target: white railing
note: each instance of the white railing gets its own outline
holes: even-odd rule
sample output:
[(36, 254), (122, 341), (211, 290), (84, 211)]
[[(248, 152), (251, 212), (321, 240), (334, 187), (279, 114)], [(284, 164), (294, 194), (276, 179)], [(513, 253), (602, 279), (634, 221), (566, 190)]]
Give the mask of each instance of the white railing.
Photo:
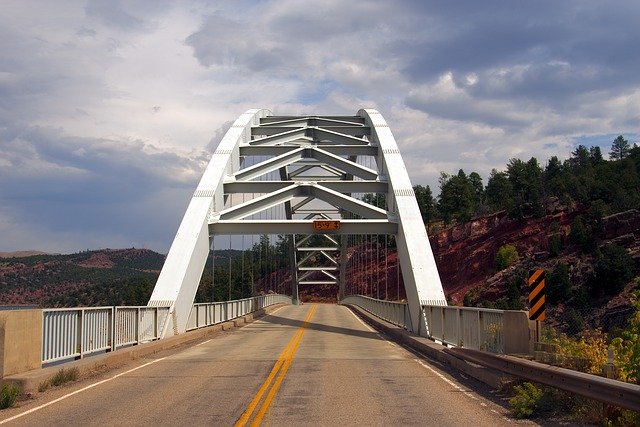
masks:
[(129, 306), (120, 306), (115, 308), (114, 346), (113, 350), (125, 346), (132, 345), (155, 340), (159, 338), (165, 321), (166, 321), (169, 313), (169, 307)]
[(406, 304), (397, 302), (381, 300), (359, 295), (352, 295), (344, 298), (340, 303), (345, 305), (350, 304), (356, 305), (364, 309), (374, 315), (392, 324), (406, 328), (408, 316), (408, 309)]
[[(76, 359), (100, 352), (113, 351), (119, 348), (159, 339), (164, 323), (168, 319), (169, 307), (132, 306), (120, 306), (116, 307), (102, 307), (43, 309), (42, 363), (47, 364), (72, 359)], [(215, 303), (193, 304), (187, 330), (190, 330), (219, 323), (239, 317), (277, 303), (291, 303), (291, 298), (284, 295), (272, 294), (245, 299)]]
[(238, 300), (208, 303), (193, 304), (187, 326), (187, 331), (209, 326), (227, 321), (256, 311), (273, 304), (282, 303), (291, 304), (291, 297), (285, 295), (275, 294), (271, 294)]
[(426, 335), (430, 338), (449, 345), (486, 351), (494, 353), (504, 353), (504, 310), (464, 307), (423, 305), (422, 308), (426, 321), (427, 328)]
[[(529, 325), (527, 320), (527, 313), (523, 311), (501, 310), (465, 307), (422, 305), (423, 323), (419, 329), (420, 335), (442, 343), (446, 345), (475, 349), (495, 353), (503, 353), (516, 351), (526, 353), (527, 342), (529, 334)], [(402, 303), (380, 300), (358, 295), (352, 295), (343, 299), (340, 303), (357, 305), (374, 315), (393, 324), (405, 328), (408, 323), (408, 307), (406, 303)], [(509, 329), (509, 337), (505, 340), (505, 333)]]
[(77, 359), (97, 352), (112, 351), (119, 347), (153, 340), (158, 338), (161, 327), (169, 312), (169, 307), (128, 306), (130, 307), (95, 307), (43, 309), (42, 363), (46, 364), (72, 358)]

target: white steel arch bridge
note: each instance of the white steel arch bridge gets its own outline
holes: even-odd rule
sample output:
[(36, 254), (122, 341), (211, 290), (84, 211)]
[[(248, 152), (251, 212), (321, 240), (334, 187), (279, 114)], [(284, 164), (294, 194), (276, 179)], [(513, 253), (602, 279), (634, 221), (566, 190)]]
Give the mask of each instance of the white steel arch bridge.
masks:
[[(288, 238), (292, 302), (298, 303), (298, 287), (314, 284), (335, 285), (341, 300), (349, 288), (346, 271), (348, 235), (391, 235), (395, 238), (409, 310), (408, 329), (417, 332), (425, 326), (420, 304), (447, 305), (435, 262), (409, 177), (394, 137), (382, 115), (374, 109), (361, 109), (355, 116), (275, 116), (266, 109), (253, 109), (242, 114), (229, 129), (214, 153), (193, 195), (173, 242), (149, 302), (148, 306), (170, 306), (170, 321), (165, 323), (162, 336), (184, 332), (213, 239), (218, 235), (246, 235), (277, 234)], [(371, 193), (379, 195), (375, 204), (360, 196)]]

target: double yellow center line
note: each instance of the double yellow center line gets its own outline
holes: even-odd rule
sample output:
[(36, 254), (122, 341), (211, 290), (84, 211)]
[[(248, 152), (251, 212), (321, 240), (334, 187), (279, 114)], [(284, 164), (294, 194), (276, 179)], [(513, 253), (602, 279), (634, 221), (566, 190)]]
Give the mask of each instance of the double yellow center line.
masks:
[[(269, 375), (236, 423), (235, 427), (241, 427), (246, 425), (253, 415), (255, 410), (262, 400), (262, 403), (250, 425), (253, 426), (258, 426), (269, 408), (272, 401), (277, 393), (284, 378), (290, 366), (296, 351), (304, 334), (305, 330), (315, 311), (317, 306), (313, 305), (310, 310), (302, 325), (280, 355)], [(266, 392), (266, 398), (262, 399)]]

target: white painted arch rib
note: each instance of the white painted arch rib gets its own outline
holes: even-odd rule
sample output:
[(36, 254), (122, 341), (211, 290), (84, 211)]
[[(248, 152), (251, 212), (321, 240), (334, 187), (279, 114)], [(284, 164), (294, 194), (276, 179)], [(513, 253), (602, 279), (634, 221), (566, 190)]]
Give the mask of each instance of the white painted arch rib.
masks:
[(362, 109), (357, 114), (365, 119), (365, 123), (371, 127), (371, 142), (379, 145), (378, 156), (378, 164), (383, 173), (387, 175), (389, 186), (387, 197), (390, 210), (396, 213), (398, 225), (397, 240), (398, 251), (412, 324), (412, 328), (415, 332), (422, 321), (420, 302), (427, 301), (435, 305), (447, 305), (440, 278), (432, 251), (407, 170), (394, 137), (384, 118), (376, 109)]
[(172, 329), (174, 334), (185, 332), (190, 312), (209, 251), (209, 213), (223, 210), (224, 204), (222, 188), (225, 176), (233, 175), (239, 169), (239, 145), (251, 139), (251, 127), (259, 124), (261, 118), (271, 114), (268, 110), (254, 109), (246, 112), (240, 116), (226, 133), (212, 157), (188, 206), (170, 249), (148, 304), (149, 306), (170, 302), (170, 315), (163, 328), (162, 337), (167, 336), (167, 332)]

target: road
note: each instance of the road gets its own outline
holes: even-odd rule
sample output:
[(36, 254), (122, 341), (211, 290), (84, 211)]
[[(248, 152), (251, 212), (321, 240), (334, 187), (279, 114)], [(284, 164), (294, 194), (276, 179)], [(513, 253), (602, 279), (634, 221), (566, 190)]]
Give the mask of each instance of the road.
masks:
[(0, 412), (0, 423), (7, 420), (6, 425), (47, 425), (51, 426), (98, 425), (219, 425), (223, 426), (256, 424), (279, 426), (380, 425), (455, 425), (494, 426), (514, 423), (504, 408), (460, 385), (447, 373), (441, 371), (413, 353), (386, 340), (343, 306), (306, 304), (302, 306), (285, 306), (274, 313), (237, 330), (223, 333), (192, 347), (139, 360), (122, 369), (40, 394), (34, 400), (21, 402), (19, 406)]

